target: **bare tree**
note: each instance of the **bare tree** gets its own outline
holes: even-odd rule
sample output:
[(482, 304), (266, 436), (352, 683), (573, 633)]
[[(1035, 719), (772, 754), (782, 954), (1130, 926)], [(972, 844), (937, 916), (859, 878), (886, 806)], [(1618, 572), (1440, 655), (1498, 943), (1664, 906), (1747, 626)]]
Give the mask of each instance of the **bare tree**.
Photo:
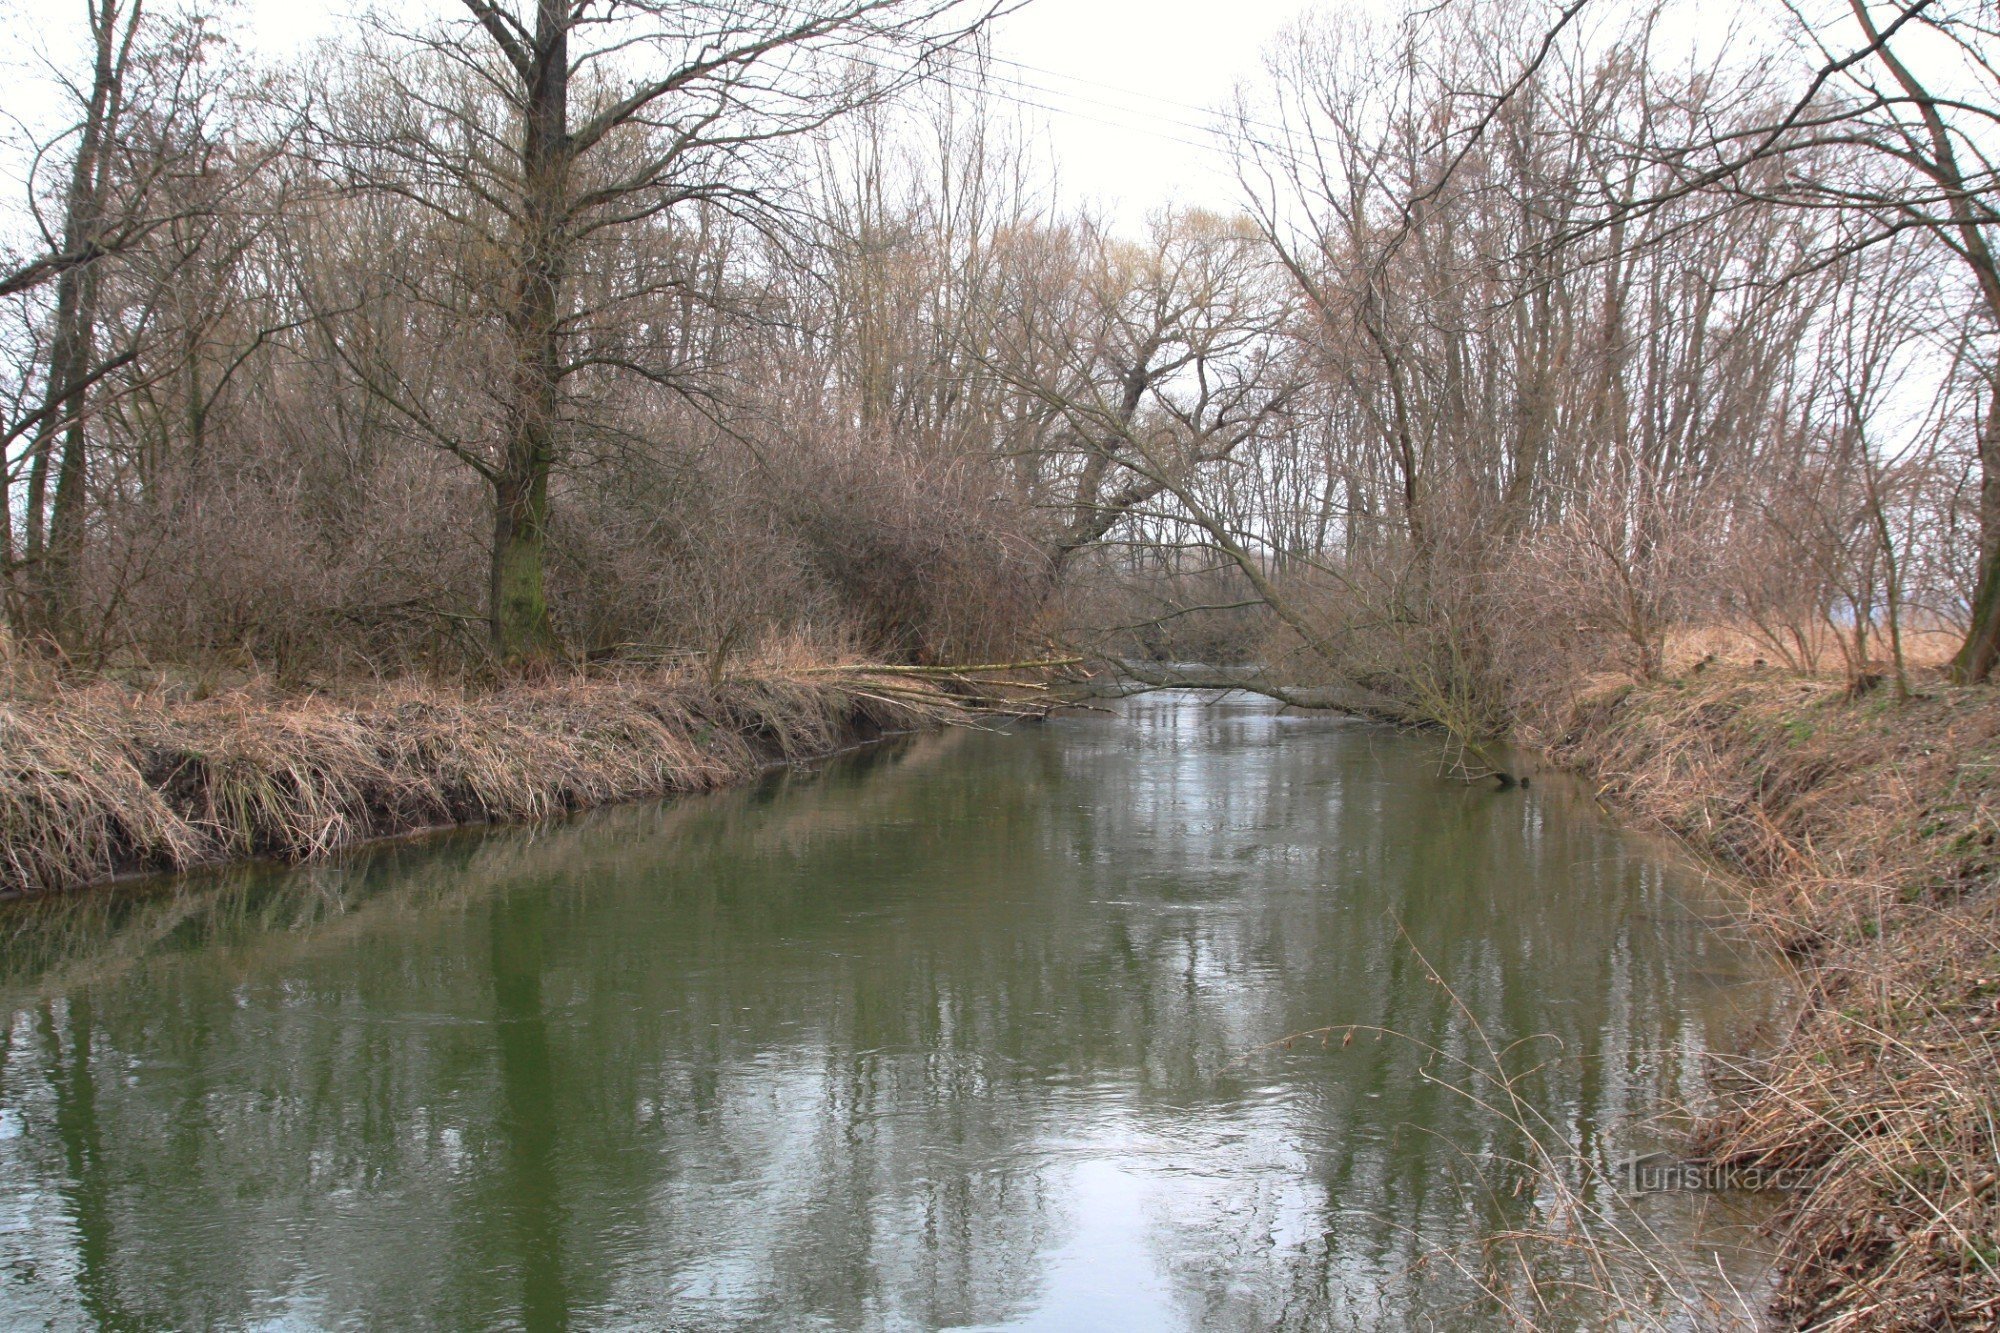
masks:
[[(1677, 136), (1657, 135), (1649, 146), (1623, 142), (1656, 169), (1644, 188), (1600, 197), (1601, 208), (1585, 226), (1607, 226), (1691, 199), (1782, 206), (1829, 216), (1821, 248), (1771, 276), (1775, 282), (1913, 233), (1929, 241), (1962, 278), (1964, 311), (1980, 328), (1979, 374), (2000, 383), (2000, 265), (1995, 255), (1996, 191), (2000, 186), (1991, 147), (2000, 81), (1999, 39), (1983, 6), (1951, 0), (1849, 0), (1837, 19), (1788, 4), (1799, 42), (1810, 56), (1811, 73), (1788, 95), (1779, 97), (1773, 61), (1756, 62), (1731, 85), (1719, 70), (1710, 76), (1718, 98), (1735, 103), (1731, 114), (1687, 121)], [(1978, 581), (1969, 598), (1967, 635), (1951, 669), (1964, 682), (1986, 681), (2000, 661), (2000, 408), (1992, 408), (1974, 427), (1980, 483), (1980, 555)]]
[[(587, 247), (614, 253), (623, 237), (669, 224), (680, 211), (704, 205), (767, 225), (783, 206), (777, 146), (881, 98), (918, 76), (924, 60), (974, 34), (993, 11), (956, 0), (844, 0), (808, 6), (765, 0), (660, 1), (538, 0), (520, 10), (489, 0), (465, 0), (470, 20), (413, 36), (435, 67), (457, 71), (459, 78), (424, 84), (386, 66), (379, 73), (406, 109), (403, 124), (329, 126), (328, 143), (356, 182), (397, 193), (431, 211), (438, 226), (491, 265), (487, 289), (474, 314), (496, 325), (504, 342), (507, 379), (496, 436), (469, 440), (426, 420), (426, 432), (487, 481), (494, 503), (488, 616), (495, 650), (506, 660), (545, 656), (556, 647), (545, 586), (551, 478), (567, 451), (579, 378), (620, 372), (681, 391), (639, 311), (671, 286), (671, 275), (635, 274), (600, 288), (591, 311), (578, 307), (579, 262)], [(395, 396), (412, 420), (425, 420), (425, 409)], [(497, 99), (501, 115), (478, 109), (484, 99)]]
[[(130, 385), (164, 281), (201, 250), (235, 183), (254, 177), (261, 145), (242, 141), (225, 147), (213, 121), (230, 73), (211, 57), (211, 33), (200, 17), (153, 16), (141, 0), (89, 0), (83, 11), (91, 63), (88, 79), (63, 82), (75, 92), (77, 120), (32, 147), (35, 162), (68, 160), (49, 207), (59, 220), (45, 221), (38, 192), (30, 204), (49, 255), (23, 266), (10, 278), (23, 338), (44, 350), (26, 371), (40, 382), (40, 395), (20, 395), (21, 411), (5, 425), (8, 444), (25, 440), (25, 449), (9, 458), (8, 487), (24, 471), (23, 531), (16, 542), (11, 502), (0, 522), (10, 575), (19, 572), (9, 607), (16, 628), (75, 649), (78, 574), (93, 504), (93, 420), (112, 408)], [(219, 164), (230, 155), (240, 155), (227, 172)]]

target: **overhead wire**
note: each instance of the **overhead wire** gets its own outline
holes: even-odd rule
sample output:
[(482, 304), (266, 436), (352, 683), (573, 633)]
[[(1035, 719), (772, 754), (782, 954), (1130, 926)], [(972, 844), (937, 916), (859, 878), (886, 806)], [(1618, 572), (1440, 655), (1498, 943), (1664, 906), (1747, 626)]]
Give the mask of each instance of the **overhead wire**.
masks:
[[(1019, 76), (957, 69), (928, 72), (926, 79), (972, 96), (992, 96), (1024, 108), (1058, 116), (1065, 116), (1124, 132), (1141, 134), (1203, 153), (1210, 153), (1233, 164), (1237, 158), (1232, 148), (1215, 140), (1222, 132), (1221, 123), (1201, 125), (1168, 117), (1158, 117), (1137, 107), (1125, 107), (1058, 88), (1050, 88)], [(1298, 166), (1302, 162), (1294, 151), (1259, 136), (1244, 134), (1242, 138), (1254, 147)], [(1135, 119), (1117, 120), (1060, 104), (1065, 99), (1089, 103)], [(906, 70), (848, 51), (847, 59), (885, 73), (902, 74)], [(1226, 119), (1238, 126), (1255, 125), (1288, 135), (1292, 131), (1244, 118), (1218, 116), (1218, 123)], [(1163, 125), (1213, 138), (1193, 139), (1171, 132)], [(1165, 99), (1155, 99), (1191, 112), (1197, 108)]]
[(1007, 57), (986, 53), (980, 59), (991, 63), (1004, 65), (1044, 77), (1070, 82), (1123, 97), (1152, 102), (1194, 115), (1208, 117), (1224, 114), (1233, 122), (1280, 134), (1290, 133), (1295, 128), (1234, 113), (1217, 113), (1213, 107), (1205, 107), (1065, 72), (1052, 70)]
[[(1182, 137), (1156, 125), (1113, 119), (1023, 95), (1023, 91), (1058, 100), (1074, 95), (1003, 76), (971, 76), (974, 81), (967, 82), (967, 75), (957, 70), (926, 72), (923, 79), (971, 95), (990, 95), (1031, 110), (1078, 119), (1110, 128), (1146, 135), (1200, 151), (1227, 152), (1220, 145), (1210, 141)], [(892, 74), (903, 74), (902, 69), (849, 52), (845, 58), (868, 67)], [(1167, 121), (1169, 125), (1201, 134), (1213, 133), (1212, 128)], [(1112, 108), (1136, 117), (1146, 114), (1135, 109)]]

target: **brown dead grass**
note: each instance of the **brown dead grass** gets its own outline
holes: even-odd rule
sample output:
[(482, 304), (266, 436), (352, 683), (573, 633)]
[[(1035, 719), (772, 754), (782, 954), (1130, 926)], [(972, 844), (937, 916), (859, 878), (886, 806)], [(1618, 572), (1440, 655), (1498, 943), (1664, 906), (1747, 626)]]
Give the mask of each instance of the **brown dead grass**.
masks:
[(1751, 918), (1798, 962), (1803, 1003), (1767, 1058), (1741, 1068), (1726, 1110), (1703, 1128), (1698, 1146), (1720, 1163), (1809, 1169), (1816, 1184), (1792, 1198), (1784, 1214), (1778, 1312), (1791, 1326), (1816, 1329), (1990, 1329), (2000, 1325), (2000, 849), (2000, 692), (1924, 684), (1920, 697), (1899, 704), (1885, 687), (1857, 697), (1837, 683), (1770, 671), (1715, 667), (1671, 685), (1602, 684), (1585, 694), (1552, 752), (1562, 762), (1596, 776), (1607, 798), (1673, 831), (1743, 875)]
[[(1747, 667), (1760, 661), (1777, 666), (1787, 665), (1769, 640), (1739, 627), (1724, 625), (1692, 625), (1668, 633), (1662, 657), (1669, 672), (1683, 671), (1705, 658), (1724, 665)], [(1964, 628), (1916, 623), (1902, 626), (1901, 635), (1906, 667), (1913, 672), (1942, 667), (1953, 658), (1964, 640)], [(1804, 655), (1828, 675), (1844, 673), (1843, 645), (1830, 625), (1818, 624), (1803, 628), (1785, 645), (1795, 656)], [(1885, 629), (1879, 627), (1871, 637), (1870, 656), (1871, 670), (1888, 670), (1891, 646)]]
[(0, 700), (0, 895), (43, 894), (134, 872), (173, 871), (250, 856), (303, 861), (373, 837), (453, 824), (542, 820), (595, 805), (713, 788), (747, 778), (767, 763), (826, 753), (851, 737), (936, 724), (966, 715), (967, 704), (952, 682), (920, 678), (878, 683), (862, 667), (782, 659), (759, 662), (729, 681), (669, 670), (578, 675), (478, 692), (413, 682), (359, 688), (343, 695), (286, 696), (255, 684), (202, 702), (176, 702), (104, 682), (85, 687), (40, 686)]

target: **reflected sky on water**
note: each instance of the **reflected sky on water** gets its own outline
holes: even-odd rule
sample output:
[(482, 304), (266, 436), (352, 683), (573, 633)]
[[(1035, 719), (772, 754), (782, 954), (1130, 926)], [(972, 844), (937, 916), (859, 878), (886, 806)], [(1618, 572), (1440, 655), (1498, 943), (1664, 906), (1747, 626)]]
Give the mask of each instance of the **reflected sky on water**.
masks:
[[(305, 870), (254, 869), (12, 907), (0, 915), (0, 984), (8, 1013), (0, 1078), (0, 1324), (60, 1328), (1491, 1328), (1498, 1313), (1453, 1261), (1479, 1269), (1482, 1238), (1532, 1219), (1547, 1190), (1513, 1163), (1528, 1153), (1520, 1130), (1468, 1101), (1501, 1068), (1548, 1140), (1602, 1166), (1659, 1143), (1662, 1106), (1700, 1100), (1705, 1052), (1732, 1049), (1774, 997), (1745, 950), (1699, 917), (1700, 885), (1657, 844), (1621, 831), (1561, 782), (1508, 792), (1446, 780), (1426, 739), (1237, 697), (1159, 695), (1009, 733), (953, 732), (892, 743), (721, 796), (599, 812), (552, 828), (458, 834), (378, 847)], [(1694, 1201), (1660, 1200), (1650, 1215), (1673, 1238), (1689, 1230)], [(1401, 1035), (1299, 1040), (1287, 1035), (1351, 1023)]]

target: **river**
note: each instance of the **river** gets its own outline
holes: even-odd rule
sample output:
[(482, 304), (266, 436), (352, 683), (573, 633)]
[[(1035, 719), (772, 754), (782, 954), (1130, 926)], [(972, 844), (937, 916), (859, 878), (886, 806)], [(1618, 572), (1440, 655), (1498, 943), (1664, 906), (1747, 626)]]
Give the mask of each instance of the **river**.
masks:
[[(1664, 1141), (1663, 1108), (1702, 1100), (1704, 1060), (1738, 1048), (1775, 994), (1755, 955), (1715, 924), (1712, 891), (1668, 847), (1618, 828), (1568, 783), (1505, 791), (1450, 781), (1429, 739), (1244, 698), (1162, 693), (1034, 726), (900, 739), (718, 796), (597, 812), (547, 828), (462, 832), (376, 846), (300, 870), (256, 866), (0, 910), (0, 999), (8, 1014), (0, 1079), (0, 1326), (106, 1329), (1023, 1328), (1068, 1329), (1494, 1327), (1522, 1281), (1509, 1231), (1559, 1219), (1570, 1159), (1604, 1168)], [(1659, 1230), (1640, 1250), (1749, 1280), (1757, 1265), (1726, 1199), (1629, 1200), (1633, 1215)], [(1583, 1200), (1609, 1199), (1576, 1168)], [(1576, 1326), (1603, 1318), (1580, 1296)]]

